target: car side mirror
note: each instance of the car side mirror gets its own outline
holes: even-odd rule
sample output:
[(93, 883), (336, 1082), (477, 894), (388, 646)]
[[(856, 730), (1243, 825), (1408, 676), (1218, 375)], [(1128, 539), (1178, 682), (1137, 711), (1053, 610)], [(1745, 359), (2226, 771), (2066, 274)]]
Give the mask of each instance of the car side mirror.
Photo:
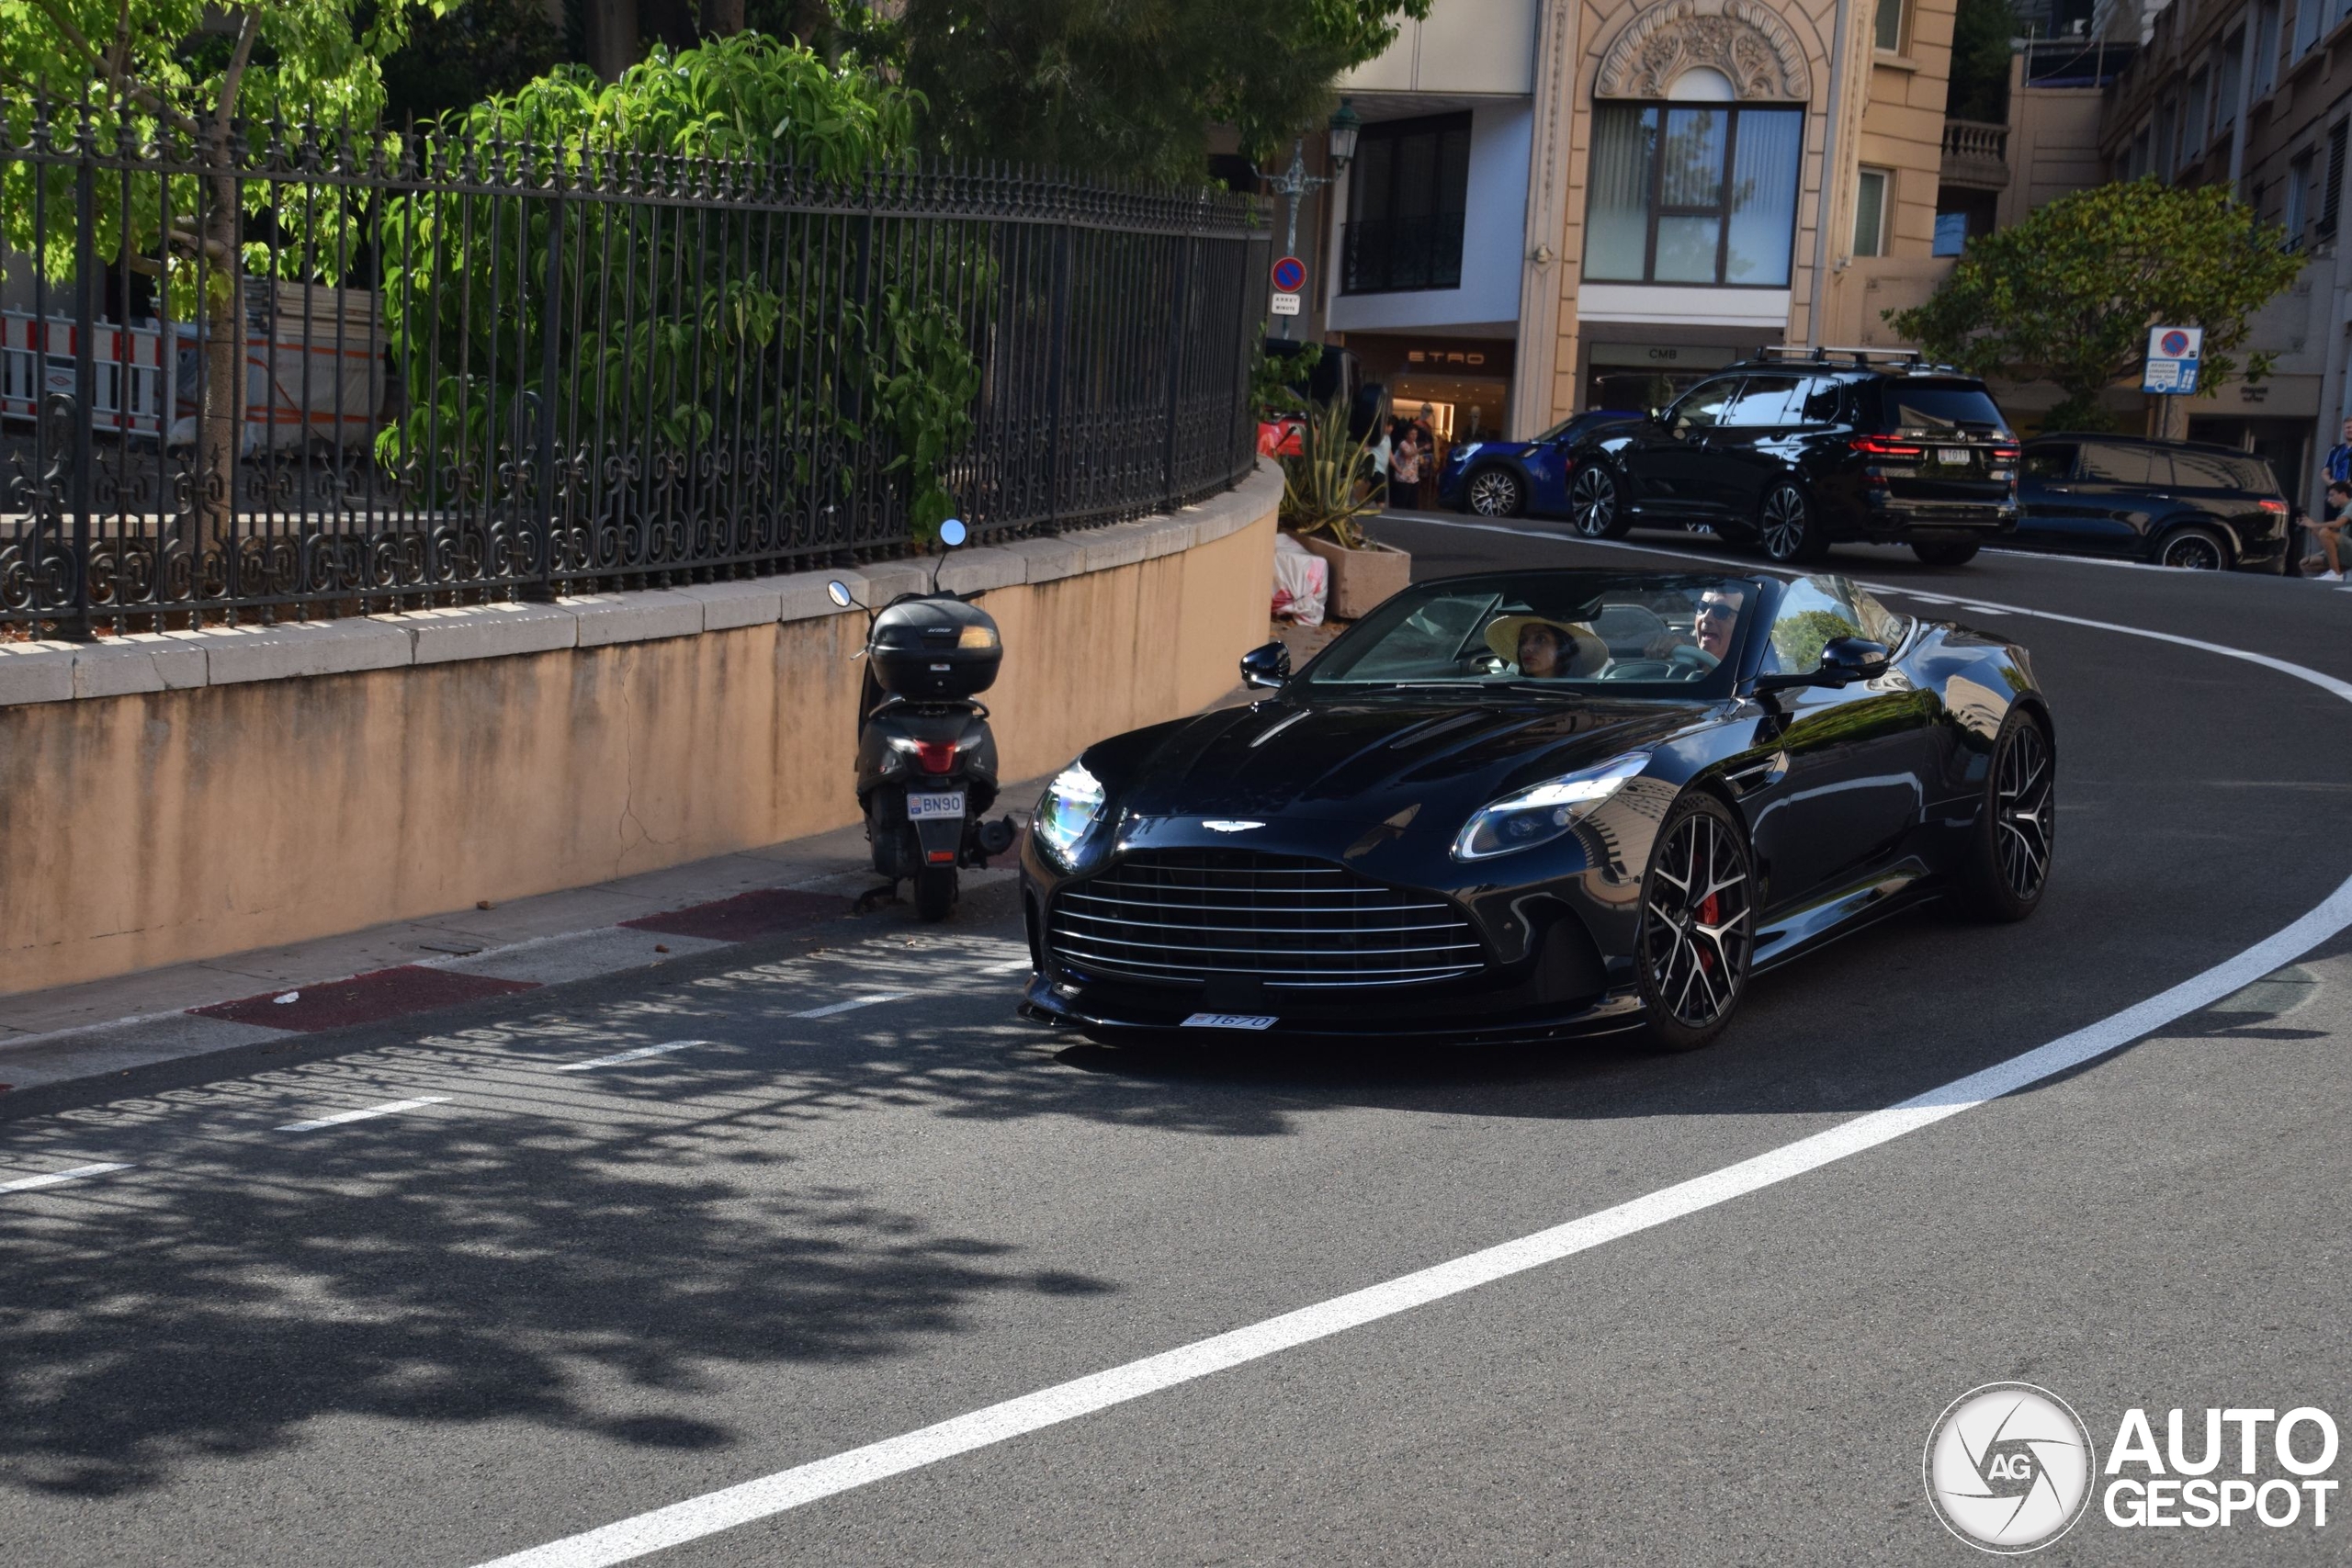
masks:
[(1886, 673), (1890, 661), (1890, 650), (1883, 644), (1856, 637), (1842, 637), (1830, 639), (1823, 648), (1818, 664), (1812, 671), (1764, 673), (1756, 677), (1748, 689), (1758, 694), (1812, 687), (1840, 688)]
[(1882, 643), (1860, 637), (1846, 637), (1830, 639), (1824, 647), (1816, 673), (1825, 684), (1841, 686), (1883, 675), (1889, 667), (1890, 650)]
[(1286, 682), (1292, 671), (1289, 649), (1280, 641), (1273, 641), (1252, 649), (1240, 658), (1239, 666), (1243, 682), (1247, 686), (1261, 688), (1278, 688)]

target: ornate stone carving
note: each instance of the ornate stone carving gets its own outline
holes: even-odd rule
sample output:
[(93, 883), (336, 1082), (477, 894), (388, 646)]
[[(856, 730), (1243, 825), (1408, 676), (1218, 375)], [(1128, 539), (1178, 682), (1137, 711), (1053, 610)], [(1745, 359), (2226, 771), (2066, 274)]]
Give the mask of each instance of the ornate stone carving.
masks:
[(1810, 73), (1803, 47), (1781, 15), (1758, 0), (1667, 0), (1638, 14), (1610, 47), (1601, 62), (1596, 85), (1598, 97), (1664, 99), (1676, 80), (1692, 68), (1713, 68), (1729, 80), (1740, 100), (1807, 101), (1811, 96)]

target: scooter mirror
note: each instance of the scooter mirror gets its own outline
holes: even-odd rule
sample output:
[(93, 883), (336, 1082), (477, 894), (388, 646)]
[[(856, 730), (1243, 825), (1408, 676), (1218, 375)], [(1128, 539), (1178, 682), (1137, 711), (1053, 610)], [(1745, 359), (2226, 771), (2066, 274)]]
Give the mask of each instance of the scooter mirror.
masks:
[(828, 582), (826, 591), (830, 599), (839, 607), (845, 609), (852, 607), (854, 602), (851, 592), (846, 584), (837, 579)]
[(959, 519), (948, 518), (940, 525), (939, 536), (943, 545), (951, 548), (962, 546), (968, 538), (968, 532), (965, 524)]

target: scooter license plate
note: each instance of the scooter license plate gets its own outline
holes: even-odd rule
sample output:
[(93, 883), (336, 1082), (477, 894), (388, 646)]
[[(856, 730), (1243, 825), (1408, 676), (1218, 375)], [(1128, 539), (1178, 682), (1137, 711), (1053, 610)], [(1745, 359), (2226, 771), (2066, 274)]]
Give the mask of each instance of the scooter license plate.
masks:
[(961, 791), (910, 793), (907, 798), (907, 816), (910, 821), (962, 818), (965, 813), (965, 794)]

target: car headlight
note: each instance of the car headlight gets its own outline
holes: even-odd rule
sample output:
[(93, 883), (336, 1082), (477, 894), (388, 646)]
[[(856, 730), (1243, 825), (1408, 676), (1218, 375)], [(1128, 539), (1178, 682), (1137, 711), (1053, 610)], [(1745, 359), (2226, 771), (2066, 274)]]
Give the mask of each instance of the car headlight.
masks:
[(1031, 830), (1059, 863), (1075, 870), (1075, 848), (1102, 814), (1106, 800), (1102, 784), (1080, 762), (1073, 762), (1049, 783), (1034, 815)]
[(1544, 843), (1566, 833), (1579, 816), (1612, 795), (1629, 780), (1638, 775), (1650, 761), (1648, 752), (1625, 754), (1552, 780), (1492, 803), (1475, 814), (1458, 836), (1453, 852), (1458, 860), (1472, 861), (1489, 858)]

